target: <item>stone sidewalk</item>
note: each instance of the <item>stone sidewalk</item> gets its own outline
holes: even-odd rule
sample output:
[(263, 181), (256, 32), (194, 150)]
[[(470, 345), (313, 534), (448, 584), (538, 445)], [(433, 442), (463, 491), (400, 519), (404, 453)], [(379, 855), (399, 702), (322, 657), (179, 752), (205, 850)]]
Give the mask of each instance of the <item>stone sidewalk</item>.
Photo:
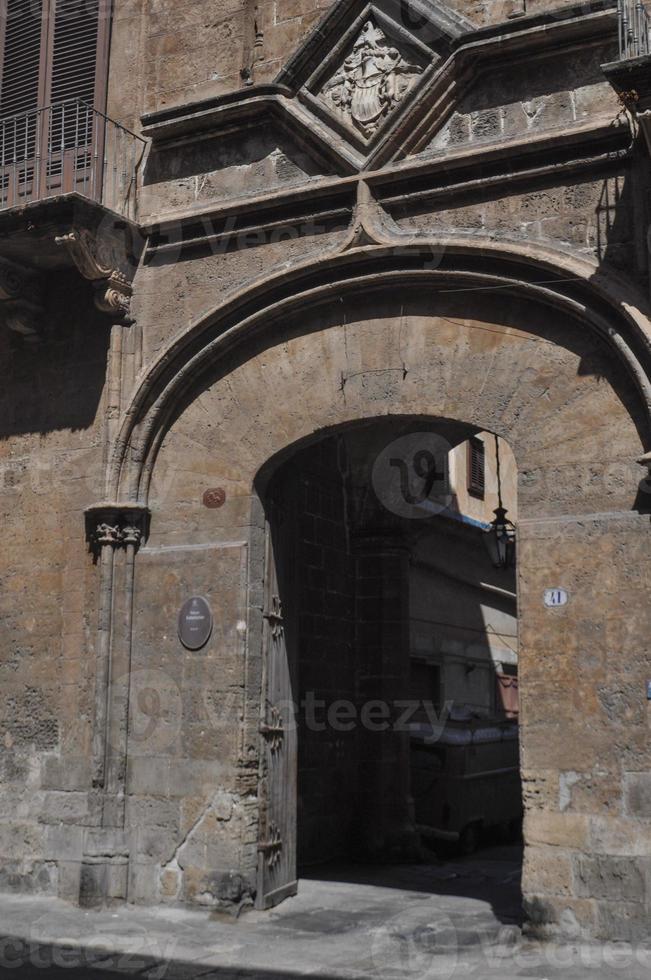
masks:
[(44, 977), (48, 980), (124, 980), (125, 975), (160, 980), (286, 980), (307, 976), (317, 980), (464, 980), (469, 977), (478, 980), (588, 980), (648, 980), (651, 976), (651, 949), (624, 945), (539, 945), (522, 938), (517, 922), (517, 871), (507, 855), (497, 850), (473, 860), (434, 865), (405, 866), (388, 869), (343, 869), (330, 873), (329, 879), (302, 879), (299, 895), (269, 913), (250, 912), (237, 920), (213, 913), (174, 908), (149, 910), (128, 906), (91, 913), (55, 900), (21, 896), (0, 898), (0, 976), (29, 980)]

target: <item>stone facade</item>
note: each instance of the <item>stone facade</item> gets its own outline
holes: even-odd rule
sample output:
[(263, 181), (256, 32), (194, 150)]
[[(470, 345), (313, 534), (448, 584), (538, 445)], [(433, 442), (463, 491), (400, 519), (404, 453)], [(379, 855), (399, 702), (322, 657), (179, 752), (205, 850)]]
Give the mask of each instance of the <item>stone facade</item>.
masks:
[[(358, 697), (394, 697), (408, 688), (404, 659), (405, 552), (377, 508), (356, 512), (362, 543), (345, 541), (344, 498), (307, 493), (294, 566), (284, 558), (272, 487), (297, 452), (312, 454), (311, 471), (334, 470), (323, 436), (347, 438), (350, 477), (357, 491), (370, 483), (368, 465), (394, 436), (416, 429), (442, 434), (453, 447), (479, 431), (496, 433), (510, 444), (518, 467), (518, 582), (526, 857), (524, 891), (529, 924), (543, 934), (647, 939), (651, 858), (649, 720), (649, 487), (637, 462), (651, 447), (651, 325), (648, 301), (649, 157), (631, 108), (600, 69), (618, 59), (616, 6), (471, 0), (357, 3), (280, 0), (154, 3), (115, 0), (108, 113), (149, 140), (133, 225), (107, 212), (86, 221), (97, 241), (120, 238), (120, 261), (91, 275), (56, 258), (45, 203), (1, 215), (2, 256), (40, 272), (39, 249), (50, 249), (37, 329), (0, 331), (6, 369), (0, 421), (0, 496), (4, 533), (0, 573), (0, 889), (55, 894), (74, 901), (186, 902), (217, 909), (272, 904), (295, 877), (295, 806), (285, 790), (294, 777), (282, 752), (296, 746), (273, 700), (292, 677), (274, 674), (294, 631), (304, 660), (326, 637), (340, 670), (309, 683), (346, 688), (346, 651), (376, 658)], [(384, 739), (367, 798), (393, 801), (375, 844), (409, 846), (411, 838), (403, 742)], [(338, 788), (331, 758), (346, 747), (299, 736), (297, 756), (303, 777), (348, 800), (355, 775), (344, 767)], [(177, 613), (189, 596), (206, 597), (215, 626), (205, 647), (188, 651), (177, 634)], [(567, 606), (548, 610), (541, 597), (550, 586), (568, 590)]]

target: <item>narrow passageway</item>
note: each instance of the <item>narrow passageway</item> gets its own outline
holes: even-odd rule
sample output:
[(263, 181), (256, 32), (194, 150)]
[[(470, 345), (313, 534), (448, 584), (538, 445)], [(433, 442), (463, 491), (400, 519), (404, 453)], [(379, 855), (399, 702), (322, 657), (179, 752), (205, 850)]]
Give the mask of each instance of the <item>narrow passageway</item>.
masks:
[[(514, 539), (517, 516), (517, 470), (509, 446), (490, 433), (479, 433), (465, 425), (397, 418), (371, 421), (324, 436), (284, 461), (268, 484), (266, 498), (283, 623), (282, 644), (272, 648), (272, 663), (279, 665), (270, 698), (292, 739), (294, 781), (286, 777), (281, 809), (298, 881), (295, 927), (345, 928), (347, 915), (371, 924), (403, 914), (451, 916), (450, 928), (465, 945), (521, 921), (521, 845), (522, 800), (519, 753), (518, 644)], [(278, 896), (287, 897), (279, 877), (282, 858), (275, 862), (269, 862)], [(284, 757), (271, 743), (269, 762), (271, 774)], [(287, 880), (296, 888), (289, 865)], [(310, 911), (300, 903), (317, 903)]]

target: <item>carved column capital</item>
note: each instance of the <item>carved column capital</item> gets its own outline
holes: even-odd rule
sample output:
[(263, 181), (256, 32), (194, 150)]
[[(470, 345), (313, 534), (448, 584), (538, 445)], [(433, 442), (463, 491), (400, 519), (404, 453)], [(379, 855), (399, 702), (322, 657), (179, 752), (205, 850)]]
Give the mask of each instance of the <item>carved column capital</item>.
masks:
[(55, 239), (57, 245), (65, 247), (81, 275), (87, 280), (92, 282), (95, 289), (95, 305), (102, 312), (127, 324), (132, 322), (130, 311), (133, 292), (132, 282), (128, 273), (130, 266), (126, 243), (116, 234), (108, 234), (100, 230), (93, 232), (87, 228), (73, 228), (70, 232)]
[(40, 278), (37, 273), (30, 269), (4, 259), (0, 259), (0, 312), (8, 328), (30, 339), (38, 336), (44, 308)]
[(91, 541), (95, 548), (100, 549), (106, 546), (110, 546), (117, 547), (121, 542), (121, 531), (119, 525), (103, 522), (96, 525), (91, 534)]
[(143, 505), (134, 504), (102, 503), (86, 509), (86, 525), (87, 537), (91, 548), (97, 555), (106, 547), (117, 548), (131, 546), (137, 550), (147, 535), (150, 515), (148, 508)]
[(135, 523), (131, 522), (126, 524), (122, 529), (122, 540), (125, 546), (129, 546), (130, 545), (137, 549), (138, 549), (142, 541), (144, 533), (144, 526), (139, 526)]

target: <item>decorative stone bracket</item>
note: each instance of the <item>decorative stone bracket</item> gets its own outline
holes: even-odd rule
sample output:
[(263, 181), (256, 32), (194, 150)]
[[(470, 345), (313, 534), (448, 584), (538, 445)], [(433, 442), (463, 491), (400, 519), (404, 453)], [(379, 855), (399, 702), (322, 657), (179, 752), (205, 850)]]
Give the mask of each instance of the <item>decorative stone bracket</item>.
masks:
[(95, 290), (95, 305), (102, 312), (127, 324), (132, 323), (131, 312), (131, 301), (133, 293), (132, 278), (135, 268), (129, 257), (124, 241), (114, 234), (104, 235), (99, 231), (95, 233), (86, 228), (73, 228), (70, 232), (55, 239), (57, 245), (65, 247), (82, 276), (93, 283)]
[(104, 547), (120, 548), (130, 546), (137, 550), (146, 538), (149, 528), (150, 512), (144, 505), (134, 504), (102, 503), (86, 509), (86, 532), (90, 547), (94, 554), (99, 555)]
[(44, 311), (40, 278), (34, 271), (4, 259), (0, 259), (0, 311), (9, 329), (22, 335), (27, 339), (35, 339), (39, 332), (40, 324)]

